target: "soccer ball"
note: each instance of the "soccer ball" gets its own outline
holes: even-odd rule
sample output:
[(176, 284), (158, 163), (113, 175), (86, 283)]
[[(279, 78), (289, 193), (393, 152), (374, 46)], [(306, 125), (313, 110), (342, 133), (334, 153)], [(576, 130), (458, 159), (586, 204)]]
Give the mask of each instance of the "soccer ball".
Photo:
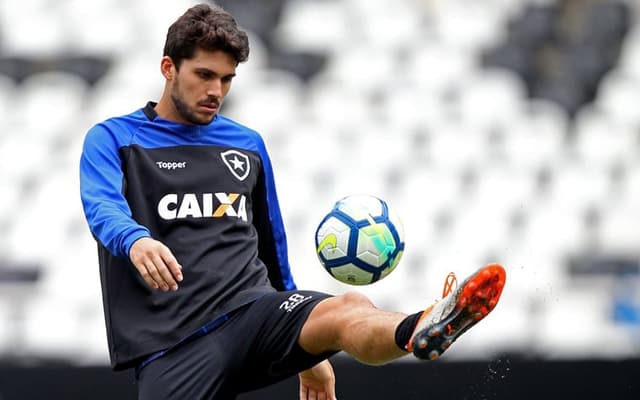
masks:
[(316, 231), (315, 242), (318, 256), (322, 265), (334, 278), (344, 283), (354, 285), (368, 285), (384, 278), (396, 268), (404, 250), (404, 233), (401, 221), (384, 200), (368, 195), (352, 195), (337, 201), (330, 212), (322, 219)]

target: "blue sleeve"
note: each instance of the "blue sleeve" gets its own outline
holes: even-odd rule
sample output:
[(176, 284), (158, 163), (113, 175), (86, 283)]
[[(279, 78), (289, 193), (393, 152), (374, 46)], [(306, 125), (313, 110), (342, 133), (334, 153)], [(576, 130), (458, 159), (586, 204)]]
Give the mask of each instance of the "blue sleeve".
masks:
[(80, 191), (83, 208), (90, 229), (95, 238), (115, 256), (128, 257), (130, 247), (138, 238), (151, 236), (148, 229), (140, 225), (133, 220), (131, 210), (122, 192), (123, 175), (119, 153), (119, 144), (113, 131), (104, 124), (99, 124), (90, 129), (85, 138), (80, 163)]
[(275, 183), (273, 171), (270, 159), (263, 141), (260, 137), (258, 141), (258, 150), (262, 160), (265, 180), (266, 198), (269, 221), (274, 241), (276, 256), (285, 290), (293, 290), (297, 288), (292, 276), (288, 259), (288, 252), (287, 241), (283, 221), (275, 187)]

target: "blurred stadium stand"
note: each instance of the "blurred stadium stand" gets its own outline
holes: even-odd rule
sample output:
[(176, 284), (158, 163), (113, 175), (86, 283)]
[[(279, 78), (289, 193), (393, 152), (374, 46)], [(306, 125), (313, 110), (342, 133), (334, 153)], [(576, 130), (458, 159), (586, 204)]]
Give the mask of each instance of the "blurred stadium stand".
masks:
[[(506, 353), (545, 359), (624, 359), (640, 357), (640, 140), (640, 25), (637, 20), (640, 4), (633, 0), (397, 0), (296, 0), (221, 1), (251, 34), (251, 60), (240, 68), (223, 113), (261, 132), (271, 152), (290, 245), (290, 258), (298, 286), (339, 293), (352, 289), (332, 280), (317, 262), (312, 242), (317, 222), (339, 197), (356, 192), (375, 194), (386, 199), (404, 219), (407, 249), (397, 270), (382, 282), (360, 289), (382, 307), (413, 313), (438, 297), (442, 280), (451, 269), (463, 277), (489, 260), (505, 264), (509, 275), (502, 302), (493, 314), (446, 354), (452, 360), (486, 359)], [(167, 26), (194, 1), (122, 0), (19, 0), (0, 3), (0, 360), (35, 363), (56, 360), (79, 366), (108, 364), (95, 246), (84, 221), (78, 194), (77, 166), (84, 134), (93, 123), (114, 115), (127, 113), (158, 97), (163, 86), (158, 67)]]

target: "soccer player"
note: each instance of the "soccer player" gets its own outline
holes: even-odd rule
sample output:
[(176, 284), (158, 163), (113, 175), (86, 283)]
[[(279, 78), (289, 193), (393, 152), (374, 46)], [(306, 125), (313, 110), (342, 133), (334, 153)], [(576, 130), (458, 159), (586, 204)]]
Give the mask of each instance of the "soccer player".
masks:
[(328, 357), (342, 350), (366, 364), (381, 364), (412, 353), (420, 359), (437, 359), (459, 336), (495, 308), (505, 282), (505, 270), (497, 263), (483, 267), (431, 307), (411, 315), (379, 310), (362, 294), (350, 293), (338, 296), (296, 288), (289, 269), (286, 240), (269, 157), (260, 134), (218, 113), (235, 77), (238, 64), (248, 60), (248, 39), (230, 14), (218, 7), (201, 4), (189, 9), (169, 27), (159, 68), (165, 83), (161, 99), (127, 115), (111, 118), (92, 127), (86, 135), (80, 162), (81, 197), (88, 225), (97, 242), (104, 308), (112, 369), (135, 368), (140, 399), (235, 399), (237, 395), (299, 374), (300, 399), (335, 399), (335, 378)]

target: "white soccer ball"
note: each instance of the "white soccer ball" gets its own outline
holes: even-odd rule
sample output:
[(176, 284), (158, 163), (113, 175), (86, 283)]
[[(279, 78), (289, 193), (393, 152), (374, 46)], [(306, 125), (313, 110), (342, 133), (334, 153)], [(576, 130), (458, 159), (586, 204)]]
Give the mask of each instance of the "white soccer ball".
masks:
[(389, 275), (396, 268), (404, 250), (404, 233), (401, 221), (384, 200), (368, 195), (352, 195), (337, 201), (332, 209), (321, 221), (316, 231), (315, 242), (318, 256), (322, 265), (335, 279), (350, 285), (367, 285), (380, 280)]

